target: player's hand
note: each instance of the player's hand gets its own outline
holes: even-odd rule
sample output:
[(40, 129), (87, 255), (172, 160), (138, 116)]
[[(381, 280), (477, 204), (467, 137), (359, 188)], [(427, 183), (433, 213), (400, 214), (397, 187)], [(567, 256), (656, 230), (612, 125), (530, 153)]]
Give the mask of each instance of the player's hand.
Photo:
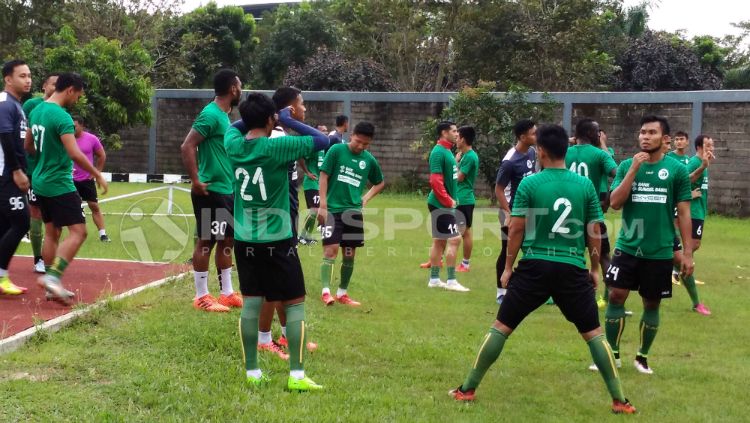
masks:
[(508, 284), (511, 276), (512, 274), (512, 269), (505, 269), (502, 275), (500, 280), (502, 288), (507, 289)]
[(452, 199), (451, 208), (455, 209), (457, 206), (458, 205), (457, 201), (453, 200)]
[(101, 190), (100, 195), (105, 195), (108, 191), (108, 184), (106, 180), (102, 174), (98, 173), (95, 177), (97, 185), (98, 185)]
[(16, 185), (22, 192), (26, 192), (29, 190), (30, 186), (29, 180), (27, 176), (23, 170), (18, 169), (13, 172), (13, 180)]
[(460, 151), (456, 154), (455, 158), (456, 162), (460, 162), (460, 161), (462, 157), (462, 152)]
[(700, 188), (701, 187), (697, 188), (692, 191), (691, 190), (691, 195), (692, 199), (700, 198), (702, 197), (702, 193)]
[(311, 180), (316, 181), (318, 180), (318, 177), (314, 174), (308, 171), (306, 174), (307, 178)]
[(208, 184), (200, 182), (201, 181), (194, 181), (193, 183), (192, 181), (191, 192), (194, 194), (202, 196), (208, 196), (208, 189), (207, 191)]
[(362, 206), (363, 208), (366, 207), (367, 203), (369, 202), (369, 198), (367, 196), (363, 196), (362, 198), (361, 196)]
[(327, 207), (319, 207), (317, 213), (317, 219), (319, 224), (323, 226), (325, 226), (327, 221), (328, 212)]
[(589, 274), (591, 281), (595, 291), (598, 287), (600, 278), (599, 272), (590, 271)]
[(635, 155), (634, 154), (633, 161), (631, 167), (633, 167), (636, 169), (640, 168), (641, 164), (647, 161), (650, 157), (649, 153), (644, 152), (640, 152)]
[(680, 276), (686, 277), (692, 275), (694, 270), (694, 263), (693, 259), (692, 254), (683, 254), (683, 258), (681, 262), (681, 267)]
[(715, 160), (715, 156), (712, 151), (709, 151), (704, 154), (702, 161), (702, 166), (705, 168), (709, 168), (711, 161)]

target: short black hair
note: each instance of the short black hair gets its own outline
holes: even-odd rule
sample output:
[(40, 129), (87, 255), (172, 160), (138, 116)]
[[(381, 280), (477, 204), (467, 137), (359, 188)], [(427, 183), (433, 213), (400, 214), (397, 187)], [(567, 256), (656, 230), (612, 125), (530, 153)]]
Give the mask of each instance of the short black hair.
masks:
[(248, 130), (260, 128), (265, 128), (269, 120), (276, 112), (276, 108), (273, 101), (266, 95), (262, 93), (250, 93), (244, 101), (239, 106), (239, 112), (242, 120), (245, 124)]
[(476, 133), (475, 129), (471, 126), (461, 126), (458, 130), (459, 136), (464, 139), (467, 145), (472, 146), (474, 141), (476, 137)]
[(361, 121), (354, 127), (353, 134), (356, 135), (361, 135), (366, 136), (371, 138), (374, 137), (375, 132), (375, 128), (373, 124), (365, 121)]
[(593, 145), (600, 145), (598, 134), (593, 137), (588, 136), (593, 132), (597, 125), (595, 120), (590, 118), (583, 118), (576, 124), (575, 131), (575, 137), (577, 140), (581, 140)]
[(533, 120), (529, 119), (522, 119), (517, 122), (514, 126), (513, 131), (515, 138), (518, 139), (536, 125), (536, 124)]
[(236, 82), (236, 78), (238, 78), (238, 74), (234, 71), (230, 69), (221, 69), (216, 72), (213, 79), (213, 83), (215, 95), (220, 96), (225, 95), (230, 93), (232, 87)]
[(2, 73), (3, 79), (4, 77), (12, 75), (16, 67), (28, 64), (24, 61), (19, 59), (15, 59), (4, 63), (2, 69)]
[(276, 107), (276, 110), (279, 111), (291, 105), (301, 93), (301, 90), (295, 87), (281, 87), (276, 90), (273, 95), (273, 101)]
[(78, 73), (70, 72), (63, 72), (58, 75), (55, 87), (56, 92), (62, 92), (68, 88), (73, 87), (77, 91), (83, 90), (85, 88), (85, 84), (83, 78)]
[(678, 137), (683, 137), (687, 139), (690, 136), (684, 131), (677, 131), (675, 134), (675, 138)]
[(564, 159), (568, 148), (568, 142), (569, 138), (567, 133), (564, 128), (558, 125), (550, 124), (548, 125), (543, 125), (538, 129), (537, 136), (537, 146), (543, 149), (552, 159), (557, 160)]
[(450, 130), (451, 126), (455, 126), (455, 123), (451, 121), (447, 120), (442, 120), (444, 121), (439, 122), (436, 129), (437, 135), (439, 137), (441, 136), (443, 131), (446, 130)]
[(345, 115), (337, 115), (335, 119), (335, 125), (338, 126), (342, 126), (349, 121), (349, 117)]
[(705, 139), (707, 139), (711, 138), (710, 136), (703, 134), (701, 134), (696, 137), (694, 141), (694, 145), (696, 149), (701, 148), (703, 148), (704, 143)]
[(81, 116), (77, 114), (72, 114), (74, 115), (71, 115), (72, 120), (77, 122), (80, 124), (85, 125), (85, 121), (84, 120)]
[(50, 78), (55, 77), (59, 77), (60, 73), (61, 72), (49, 72), (51, 73), (47, 74), (45, 78), (43, 79), (42, 84), (43, 86)]
[(648, 123), (659, 122), (662, 132), (662, 136), (670, 134), (670, 127), (667, 119), (664, 117), (653, 115), (646, 115), (641, 119), (640, 124), (642, 126)]

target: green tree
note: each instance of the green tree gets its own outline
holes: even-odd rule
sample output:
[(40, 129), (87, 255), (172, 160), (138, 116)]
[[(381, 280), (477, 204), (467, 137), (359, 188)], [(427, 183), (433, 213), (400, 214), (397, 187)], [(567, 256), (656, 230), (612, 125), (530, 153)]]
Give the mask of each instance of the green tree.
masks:
[(316, 54), (311, 57), (301, 66), (292, 66), (284, 79), (283, 85), (296, 87), (303, 90), (326, 91), (391, 91), (394, 87), (387, 73), (381, 66), (370, 59), (351, 59), (338, 52), (320, 48)]

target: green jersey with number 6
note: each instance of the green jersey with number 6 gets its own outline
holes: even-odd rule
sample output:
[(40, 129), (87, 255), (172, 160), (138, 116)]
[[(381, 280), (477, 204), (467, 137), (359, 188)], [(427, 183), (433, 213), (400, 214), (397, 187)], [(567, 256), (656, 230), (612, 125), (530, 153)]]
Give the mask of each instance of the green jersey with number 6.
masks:
[(235, 239), (251, 243), (264, 243), (288, 239), (292, 237), (288, 183), (288, 163), (309, 155), (314, 151), (314, 144), (311, 136), (284, 136), (271, 139), (264, 137), (247, 140), (238, 129), (231, 127), (226, 131), (224, 145), (234, 172), (234, 229)]
[(32, 188), (35, 194), (47, 197), (54, 197), (76, 191), (72, 176), (73, 162), (63, 144), (60, 138), (66, 134), (75, 134), (73, 119), (67, 111), (54, 102), (43, 102), (34, 108), (30, 116), (29, 127), (31, 131), (35, 146), (37, 163), (32, 175)]
[[(709, 181), (709, 172), (706, 167), (696, 182), (691, 184), (691, 190), (700, 189), (701, 193), (701, 197), (695, 198), (691, 200), (691, 215), (692, 219), (705, 220), (707, 212), (708, 187)], [(702, 164), (702, 159), (697, 156), (693, 156), (687, 164), (687, 169), (689, 174), (697, 170)]]
[[(324, 158), (326, 154), (324, 150), (319, 151), (315, 152), (309, 157), (305, 158), (305, 164), (309, 172), (319, 178), (320, 168), (323, 163)], [(314, 180), (310, 178), (305, 174), (302, 185), (304, 190), (319, 190), (319, 184), (318, 180)]]
[(519, 185), (514, 198), (511, 216), (526, 218), (526, 228), (522, 245), (523, 259), (538, 259), (569, 264), (585, 269), (586, 225), (591, 222), (602, 221), (603, 217), (596, 190), (589, 179), (571, 172), (566, 169), (550, 168), (524, 178)]
[[(674, 220), (674, 210), (679, 202), (691, 200), (690, 183), (687, 168), (677, 160), (665, 156), (657, 163), (642, 163), (634, 180), (629, 197), (625, 202), (622, 209), (622, 226), (615, 247), (629, 255), (649, 259), (673, 259), (673, 243), (675, 235)], [(634, 159), (630, 158), (620, 164), (611, 187), (613, 191), (620, 185), (631, 166)]]
[(325, 172), (328, 176), (328, 186), (326, 197), (328, 210), (332, 213), (341, 213), (348, 210), (360, 210), (362, 206), (361, 195), (367, 183), (378, 184), (383, 181), (383, 175), (378, 162), (367, 149), (359, 154), (354, 154), (350, 149), (348, 144), (336, 144), (330, 148), (320, 168), (320, 172)]
[(606, 181), (611, 172), (617, 168), (617, 165), (609, 154), (601, 149), (590, 144), (579, 144), (568, 148), (565, 159), (566, 167), (573, 172), (590, 179), (596, 188), (601, 188), (602, 180)]

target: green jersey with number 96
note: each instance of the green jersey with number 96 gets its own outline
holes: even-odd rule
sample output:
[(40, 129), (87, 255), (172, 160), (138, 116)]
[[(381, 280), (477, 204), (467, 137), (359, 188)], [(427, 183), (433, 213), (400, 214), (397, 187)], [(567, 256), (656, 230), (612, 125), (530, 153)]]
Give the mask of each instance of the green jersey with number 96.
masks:
[(235, 127), (230, 127), (225, 134), (224, 146), (233, 169), (234, 183), (234, 229), (235, 239), (251, 243), (264, 243), (284, 240), (292, 237), (288, 183), (288, 166), (289, 162), (308, 156), (314, 151), (314, 144), (311, 136), (284, 136), (271, 139), (264, 137), (247, 140)]
[(32, 188), (35, 194), (47, 197), (55, 197), (76, 191), (72, 175), (73, 163), (60, 138), (66, 134), (74, 134), (74, 125), (73, 120), (69, 113), (56, 103), (48, 102), (43, 102), (33, 109), (29, 118), (29, 125), (36, 150), (37, 163), (32, 176)]
[(603, 217), (597, 193), (591, 181), (587, 178), (561, 168), (547, 168), (538, 173), (524, 178), (519, 185), (515, 195), (511, 215), (526, 218), (526, 228), (522, 245), (523, 259), (538, 259), (569, 264), (585, 269), (586, 225), (591, 222), (602, 221)]

